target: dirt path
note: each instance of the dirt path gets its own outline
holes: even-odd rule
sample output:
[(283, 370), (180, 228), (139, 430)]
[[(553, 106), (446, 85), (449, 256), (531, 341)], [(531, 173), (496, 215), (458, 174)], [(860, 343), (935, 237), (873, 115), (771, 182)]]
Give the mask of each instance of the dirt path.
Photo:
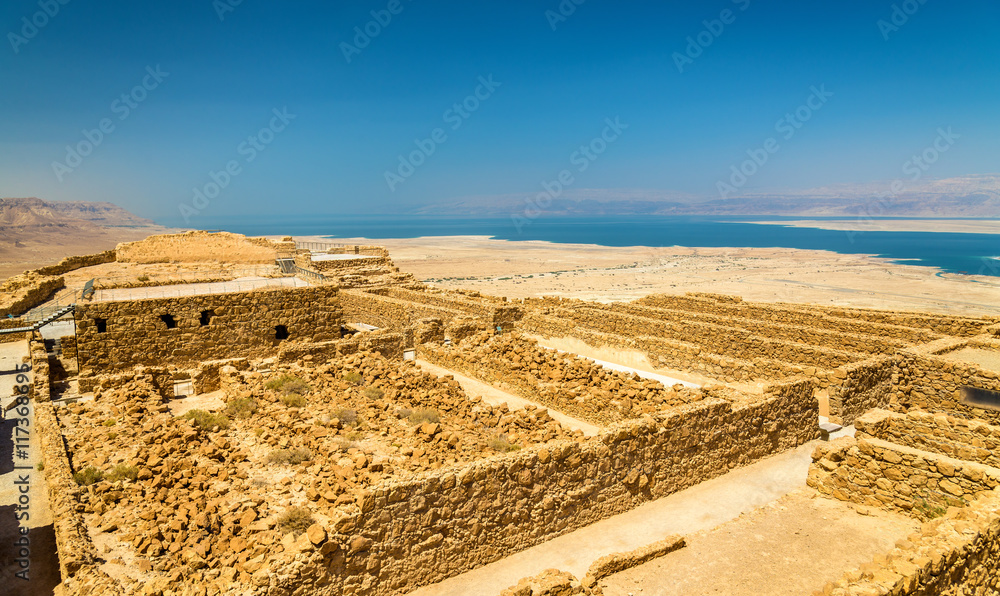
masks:
[[(30, 401), (25, 410), (13, 409), (5, 411), (5, 417), (0, 424), (0, 587), (0, 593), (12, 596), (26, 595), (37, 596), (50, 595), (60, 579), (52, 517), (48, 504), (48, 491), (43, 472), (35, 468), (42, 459), (40, 436), (34, 426), (34, 404)], [(12, 405), (14, 388), (23, 384), (15, 369), (28, 354), (27, 342), (0, 344), (0, 395), (4, 407)], [(27, 418), (28, 425), (20, 423)]]
[(587, 436), (596, 436), (601, 429), (596, 426), (569, 416), (550, 408), (496, 388), (490, 385), (448, 369), (443, 368), (418, 358), (417, 363), (421, 369), (440, 377), (451, 375), (456, 379), (469, 396), (479, 396), (490, 405), (495, 406), (505, 403), (512, 409), (523, 409), (527, 404), (547, 409), (551, 417), (568, 429), (581, 431)]
[(716, 527), (804, 487), (812, 451), (819, 442), (814, 442), (758, 462), (661, 499), (643, 505), (629, 512), (615, 516), (567, 534), (485, 566), (413, 592), (409, 596), (466, 596), (470, 594), (495, 594), (517, 583), (521, 578), (535, 575), (549, 568), (557, 568), (582, 578), (592, 563), (603, 556), (617, 552), (626, 552), (656, 542), (672, 534), (689, 535)]
[(718, 594), (734, 596), (776, 596), (809, 594), (822, 588), (825, 583), (836, 580), (844, 573), (892, 549), (897, 540), (904, 538), (919, 527), (919, 522), (909, 517), (875, 510), (864, 516), (840, 501), (818, 497), (809, 489), (802, 489), (738, 519), (712, 530), (688, 536), (688, 546), (660, 559), (610, 577), (601, 582), (605, 596), (688, 596)]

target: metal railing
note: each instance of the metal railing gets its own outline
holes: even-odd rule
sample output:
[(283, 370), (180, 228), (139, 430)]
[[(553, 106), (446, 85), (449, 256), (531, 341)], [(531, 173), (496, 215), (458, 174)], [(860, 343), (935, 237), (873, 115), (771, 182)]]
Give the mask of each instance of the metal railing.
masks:
[(296, 275), (304, 278), (308, 280), (323, 282), (327, 282), (328, 280), (327, 276), (317, 272), (302, 268), (296, 265)]
[(97, 290), (93, 298), (94, 302), (158, 299), (248, 292), (257, 290), (287, 287), (298, 287), (305, 282), (292, 277), (277, 277), (231, 281), (168, 285), (162, 286), (130, 288), (107, 288)]
[(302, 250), (319, 251), (325, 251), (334, 248), (343, 248), (349, 245), (344, 244), (321, 242), (304, 242), (296, 241), (295, 244), (296, 249)]

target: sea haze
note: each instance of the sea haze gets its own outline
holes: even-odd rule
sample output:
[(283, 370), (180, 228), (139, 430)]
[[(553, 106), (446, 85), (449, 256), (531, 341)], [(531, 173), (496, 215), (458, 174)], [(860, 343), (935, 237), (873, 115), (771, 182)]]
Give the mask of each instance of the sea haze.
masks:
[[(886, 258), (899, 263), (936, 267), (945, 272), (1000, 276), (1000, 235), (991, 234), (871, 231), (854, 232), (747, 223), (748, 217), (735, 218), (630, 216), (592, 218), (542, 216), (517, 226), (510, 218), (473, 219), (425, 217), (278, 217), (194, 221), (202, 229), (217, 229), (250, 235), (315, 235), (336, 238), (412, 238), (424, 236), (476, 235), (514, 241), (528, 240), (610, 246), (689, 247), (773, 247), (830, 251), (845, 254), (865, 254)], [(759, 217), (764, 222), (801, 218)]]

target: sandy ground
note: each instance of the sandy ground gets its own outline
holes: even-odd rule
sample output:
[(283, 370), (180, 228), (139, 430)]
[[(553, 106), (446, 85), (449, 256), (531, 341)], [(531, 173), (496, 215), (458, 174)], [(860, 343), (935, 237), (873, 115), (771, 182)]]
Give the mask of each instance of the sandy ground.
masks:
[(990, 350), (980, 348), (968, 347), (943, 354), (944, 358), (960, 362), (973, 364), (987, 370), (1000, 372), (1000, 351)]
[(930, 267), (894, 264), (868, 256), (778, 248), (691, 248), (609, 247), (529, 241), (514, 242), (479, 236), (457, 236), (408, 239), (337, 239), (341, 242), (385, 245), (401, 270), (440, 288), (465, 288), (514, 298), (548, 296), (571, 297), (605, 302), (635, 299), (651, 293), (712, 292), (739, 295), (748, 300), (791, 302), (970, 315), (1000, 316), (1000, 277), (951, 275)]
[(742, 223), (760, 224), (848, 231), (896, 231), (919, 232), (936, 232), (1000, 234), (1000, 220), (990, 219), (956, 219), (934, 220), (919, 219), (905, 220), (876, 220), (860, 217), (831, 220), (824, 220), (750, 221)]
[(690, 596), (712, 594), (739, 596), (768, 596), (809, 594), (822, 588), (824, 584), (892, 549), (896, 541), (904, 538), (919, 527), (919, 522), (906, 516), (875, 510), (863, 509), (865, 516), (843, 502), (819, 497), (810, 489), (802, 489), (736, 520), (709, 531), (687, 536), (687, 547), (657, 560), (610, 577), (600, 583), (606, 596)]
[[(48, 503), (48, 491), (43, 472), (36, 469), (37, 464), (42, 461), (41, 439), (34, 426), (34, 403), (28, 406), (28, 425), (15, 425), (14, 418), (21, 418), (16, 408), (5, 412), (5, 418), (0, 423), (0, 586), (0, 593), (12, 596), (38, 596), (51, 594), (54, 587), (60, 580), (52, 516)], [(16, 367), (28, 353), (27, 342), (0, 344), (0, 395), (4, 407), (14, 402), (12, 396), (17, 380)], [(24, 580), (14, 574), (25, 571)], [(28, 529), (26, 537), (20, 533), (21, 528)], [(16, 517), (27, 513), (26, 519)], [(25, 537), (26, 543), (16, 544)], [(18, 560), (25, 553), (27, 558)]]

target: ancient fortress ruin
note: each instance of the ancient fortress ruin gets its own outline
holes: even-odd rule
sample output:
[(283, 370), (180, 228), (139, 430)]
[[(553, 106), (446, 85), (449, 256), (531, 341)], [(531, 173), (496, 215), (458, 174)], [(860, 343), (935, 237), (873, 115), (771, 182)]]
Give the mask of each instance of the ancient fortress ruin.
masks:
[[(384, 248), (271, 241), (224, 234), (190, 233), (156, 237), (12, 278), (4, 283), (0, 342), (29, 341), (34, 429), (40, 435), (63, 594), (401, 595), (488, 563), (852, 426), (857, 435), (819, 443), (807, 482), (823, 497), (906, 514), (924, 523), (919, 532), (864, 566), (819, 589), (820, 594), (990, 594), (1000, 589), (1000, 461), (995, 449), (1000, 442), (1000, 320), (790, 304), (758, 304), (719, 294), (653, 295), (634, 302), (607, 304), (551, 298), (515, 301), (469, 292), (436, 290), (397, 270)], [(517, 596), (601, 593), (600, 578), (683, 547), (682, 537), (597, 561), (585, 578), (552, 571), (506, 591)], [(469, 394), (455, 378), (425, 372), (418, 361), (484, 382), (528, 402), (519, 409)]]

